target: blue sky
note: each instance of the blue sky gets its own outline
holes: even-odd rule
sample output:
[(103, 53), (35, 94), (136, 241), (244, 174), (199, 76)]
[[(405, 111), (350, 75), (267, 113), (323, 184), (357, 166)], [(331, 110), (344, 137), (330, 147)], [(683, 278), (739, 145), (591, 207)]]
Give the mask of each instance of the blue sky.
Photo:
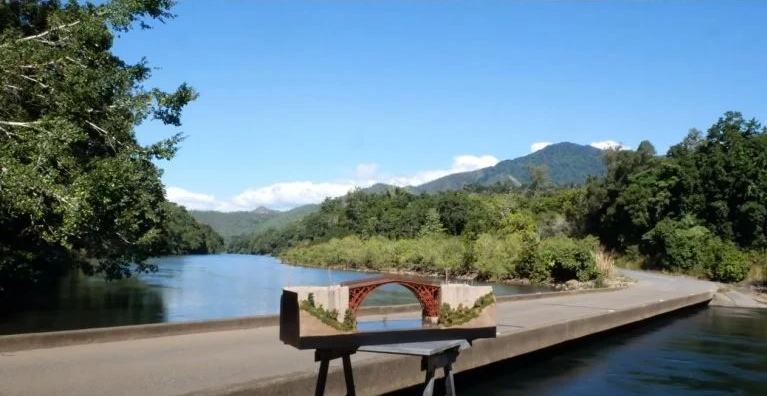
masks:
[[(115, 51), (129, 62), (145, 56), (156, 69), (150, 84), (169, 90), (186, 80), (200, 92), (200, 99), (186, 109), (181, 130), (188, 136), (176, 158), (162, 165), (169, 198), (190, 208), (251, 209), (261, 205), (283, 209), (345, 193), (351, 187), (379, 181), (403, 184), (422, 182), (451, 172), (470, 170), (529, 153), (536, 142), (619, 142), (632, 148), (647, 138), (662, 152), (682, 138), (690, 127), (705, 129), (727, 110), (737, 110), (764, 121), (767, 116), (767, 23), (767, 2), (334, 2), (182, 1), (175, 9), (178, 18), (151, 30), (129, 32), (116, 40)], [(177, 132), (172, 128), (147, 123), (137, 130), (140, 141), (147, 144)]]

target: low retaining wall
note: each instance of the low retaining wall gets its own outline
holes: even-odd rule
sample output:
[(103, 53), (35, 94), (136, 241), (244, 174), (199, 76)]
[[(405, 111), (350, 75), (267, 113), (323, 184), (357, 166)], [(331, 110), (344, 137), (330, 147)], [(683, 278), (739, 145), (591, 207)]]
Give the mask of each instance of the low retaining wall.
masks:
[[(71, 345), (120, 341), (145, 338), (169, 336), (198, 333), (275, 326), (279, 326), (279, 315), (265, 315), (230, 319), (184, 322), (122, 326), (24, 334), (0, 336), (0, 352), (8, 352), (22, 350), (58, 347)], [(578, 294), (598, 293), (621, 290), (617, 288), (523, 294), (497, 297), (497, 302), (521, 301)], [(403, 305), (361, 307), (358, 311), (358, 316), (388, 315), (393, 314), (419, 311), (422, 307), (418, 304), (405, 304)]]
[[(606, 331), (685, 308), (707, 303), (712, 299), (713, 293), (707, 292), (679, 298), (639, 305), (627, 309), (523, 330), (501, 335), (496, 338), (476, 340), (471, 348), (461, 353), (454, 367), (456, 372), (473, 369), (591, 335)], [(354, 379), (358, 395), (377, 395), (402, 389), (423, 383), (424, 374), (421, 370), (421, 362), (419, 357), (383, 357), (353, 363)], [(316, 381), (316, 372), (293, 373), (265, 380), (259, 380), (206, 391), (189, 393), (184, 396), (223, 396), (286, 395), (312, 394)], [(341, 368), (337, 366), (329, 371), (326, 386), (326, 395), (345, 395), (344, 375)]]

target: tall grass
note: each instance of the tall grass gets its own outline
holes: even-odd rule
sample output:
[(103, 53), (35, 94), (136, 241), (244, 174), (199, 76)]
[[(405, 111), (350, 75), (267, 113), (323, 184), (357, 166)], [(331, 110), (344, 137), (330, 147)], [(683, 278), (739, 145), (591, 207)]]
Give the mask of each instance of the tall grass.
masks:
[(612, 279), (615, 275), (615, 258), (612, 252), (608, 251), (601, 245), (597, 250), (595, 254), (595, 259), (597, 270), (605, 279)]

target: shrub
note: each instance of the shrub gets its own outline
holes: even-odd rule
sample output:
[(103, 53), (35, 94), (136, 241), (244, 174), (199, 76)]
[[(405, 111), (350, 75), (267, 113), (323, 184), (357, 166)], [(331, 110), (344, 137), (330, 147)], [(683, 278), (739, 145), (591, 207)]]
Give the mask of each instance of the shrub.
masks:
[(711, 250), (705, 248), (714, 242), (714, 238), (711, 232), (704, 227), (696, 224), (694, 219), (688, 217), (681, 220), (664, 219), (643, 236), (641, 249), (644, 254), (648, 255), (652, 264), (663, 270), (697, 274), (703, 273), (712, 261)]
[(521, 252), (523, 243), (521, 236), (517, 234), (502, 236), (497, 236), (489, 234), (482, 234), (476, 241), (474, 250), (476, 257), (473, 267), (477, 273), (479, 279), (484, 280), (492, 279), (499, 280), (515, 275), (515, 265)]
[(751, 270), (749, 274), (749, 279), (755, 281), (764, 283), (767, 279), (767, 250), (756, 250), (748, 252), (749, 260), (751, 266)]
[(548, 283), (551, 279), (549, 265), (552, 261), (548, 254), (543, 254), (539, 249), (539, 243), (535, 237), (531, 235), (524, 235), (522, 239), (522, 247), (515, 266), (517, 277), (529, 279), (532, 283)]
[(549, 261), (546, 265), (549, 269), (551, 280), (558, 283), (565, 282), (572, 279), (576, 279), (583, 282), (596, 279), (599, 274), (596, 265), (595, 254), (598, 244), (595, 238), (589, 238), (580, 240), (563, 237), (559, 237), (543, 240), (540, 245), (540, 254), (544, 260)]
[(746, 278), (750, 270), (751, 264), (748, 256), (743, 252), (731, 241), (723, 241), (716, 237), (707, 250), (711, 251), (712, 260), (708, 269), (708, 273), (711, 278), (716, 281), (727, 282), (740, 282)]

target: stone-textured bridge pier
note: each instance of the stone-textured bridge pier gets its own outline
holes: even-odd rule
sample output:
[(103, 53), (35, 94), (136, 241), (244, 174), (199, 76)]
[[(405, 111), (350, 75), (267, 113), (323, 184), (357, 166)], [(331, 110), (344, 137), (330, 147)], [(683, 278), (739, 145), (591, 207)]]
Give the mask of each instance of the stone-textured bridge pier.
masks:
[[(210, 395), (299, 395), (313, 393), (318, 368), (311, 351), (300, 351), (279, 342), (277, 326), (262, 327), (35, 349), (23, 349), (23, 337), (0, 337), (0, 364), (0, 396), (57, 396)], [(498, 338), (477, 340), (471, 348), (459, 356), (456, 371), (470, 369), (694, 305), (709, 302), (718, 288), (714, 283), (628, 271), (624, 273), (640, 281), (636, 285), (622, 290), (551, 297), (497, 303)], [(419, 358), (385, 356), (359, 353), (352, 356), (358, 395), (374, 395), (422, 383)], [(337, 363), (332, 366), (327, 385), (327, 395), (343, 394), (343, 375)], [(6, 346), (16, 344), (18, 351)]]

